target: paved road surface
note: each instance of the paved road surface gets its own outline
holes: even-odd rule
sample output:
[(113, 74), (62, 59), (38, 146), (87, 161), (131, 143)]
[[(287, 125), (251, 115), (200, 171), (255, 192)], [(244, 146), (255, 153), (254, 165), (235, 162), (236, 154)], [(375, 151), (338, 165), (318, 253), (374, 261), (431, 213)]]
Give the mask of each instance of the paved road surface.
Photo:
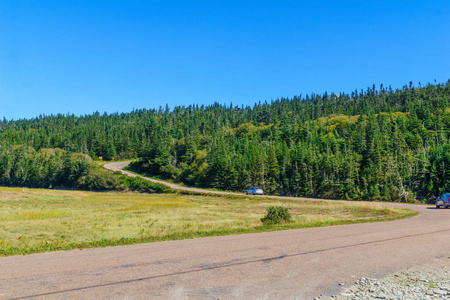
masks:
[(361, 277), (376, 277), (438, 258), (450, 255), (450, 210), (422, 206), (386, 204), (410, 208), (420, 212), (419, 216), (401, 221), (366, 224), (360, 224), (221, 237), (217, 237), (95, 249), (78, 250), (0, 258), (0, 299), (29, 298), (42, 299), (219, 299), (312, 299), (320, 294), (329, 295), (337, 293)]

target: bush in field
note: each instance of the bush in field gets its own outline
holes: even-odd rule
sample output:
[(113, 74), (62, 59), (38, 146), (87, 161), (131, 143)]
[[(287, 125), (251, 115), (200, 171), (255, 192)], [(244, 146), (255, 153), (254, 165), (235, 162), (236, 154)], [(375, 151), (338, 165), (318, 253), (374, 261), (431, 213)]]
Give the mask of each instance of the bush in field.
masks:
[(161, 193), (166, 192), (170, 189), (164, 185), (152, 182), (139, 177), (131, 177), (122, 175), (120, 179), (120, 182), (128, 188), (128, 189), (136, 191), (148, 192)]
[(117, 176), (108, 171), (99, 168), (93, 165), (92, 165), (86, 175), (81, 176), (77, 181), (76, 187), (78, 188), (90, 190), (119, 190), (124, 188), (121, 185)]
[(291, 215), (288, 210), (287, 208), (280, 207), (276, 207), (272, 206), (267, 208), (267, 215), (263, 218), (260, 220), (265, 224), (277, 224), (283, 222), (290, 222), (291, 220)]

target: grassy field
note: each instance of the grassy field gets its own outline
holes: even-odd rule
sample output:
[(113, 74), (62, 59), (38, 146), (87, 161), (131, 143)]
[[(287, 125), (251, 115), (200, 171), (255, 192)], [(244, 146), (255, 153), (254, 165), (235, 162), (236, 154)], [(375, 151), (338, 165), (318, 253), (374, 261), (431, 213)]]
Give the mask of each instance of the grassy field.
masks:
[[(0, 256), (80, 248), (97, 247), (200, 237), (205, 236), (234, 234), (354, 223), (391, 220), (403, 218), (415, 215), (413, 211), (385, 208), (378, 204), (318, 202), (268, 199), (263, 197), (205, 196), (170, 194), (141, 194), (137, 193), (93, 192), (0, 187)], [(263, 226), (261, 220), (269, 206), (280, 206), (289, 208), (294, 222), (272, 226)]]

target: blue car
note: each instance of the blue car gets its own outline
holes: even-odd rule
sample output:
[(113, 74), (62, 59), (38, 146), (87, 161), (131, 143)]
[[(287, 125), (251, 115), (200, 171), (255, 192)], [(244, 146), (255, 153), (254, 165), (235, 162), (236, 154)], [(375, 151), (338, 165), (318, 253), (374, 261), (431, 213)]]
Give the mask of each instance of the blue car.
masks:
[(262, 189), (257, 187), (252, 187), (247, 190), (246, 191), (246, 195), (263, 195), (264, 193)]
[(437, 198), (436, 203), (436, 208), (441, 208), (441, 207), (445, 208), (449, 208), (450, 206), (450, 194), (443, 194), (442, 196)]

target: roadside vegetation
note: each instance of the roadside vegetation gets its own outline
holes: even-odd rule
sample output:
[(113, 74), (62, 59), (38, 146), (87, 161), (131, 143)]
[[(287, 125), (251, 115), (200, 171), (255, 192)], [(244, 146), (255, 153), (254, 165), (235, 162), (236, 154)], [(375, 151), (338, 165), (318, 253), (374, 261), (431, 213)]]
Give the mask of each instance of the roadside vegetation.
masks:
[[(358, 202), (345, 202), (341, 203), (314, 201), (301, 201), (268, 199), (263, 197), (193, 195), (133, 193), (127, 192), (96, 192), (2, 187), (0, 191), (0, 256), (4, 256), (61, 250), (89, 248), (211, 236), (236, 234), (356, 223), (393, 220), (413, 216), (414, 212), (407, 210), (382, 207), (378, 204), (369, 204)], [(289, 222), (264, 224), (261, 220), (271, 206), (277, 206), (284, 215), (288, 212), (291, 217)]]
[(102, 163), (98, 161), (94, 162), (89, 155), (81, 153), (73, 153), (60, 149), (41, 149), (38, 151), (31, 147), (27, 147), (11, 145), (2, 145), (0, 149), (4, 151), (0, 153), (0, 185), (7, 186), (22, 186), (36, 188), (76, 189), (85, 190), (104, 190), (152, 192), (157, 193), (170, 192), (169, 188), (161, 184), (151, 182), (138, 177), (134, 178), (123, 175), (119, 172), (113, 173), (102, 168)]
[(290, 222), (292, 217), (290, 213), (289, 214), (289, 209), (284, 207), (279, 207), (271, 206), (267, 208), (267, 214), (260, 220), (266, 225), (270, 225), (277, 224), (285, 222), (285, 223)]

